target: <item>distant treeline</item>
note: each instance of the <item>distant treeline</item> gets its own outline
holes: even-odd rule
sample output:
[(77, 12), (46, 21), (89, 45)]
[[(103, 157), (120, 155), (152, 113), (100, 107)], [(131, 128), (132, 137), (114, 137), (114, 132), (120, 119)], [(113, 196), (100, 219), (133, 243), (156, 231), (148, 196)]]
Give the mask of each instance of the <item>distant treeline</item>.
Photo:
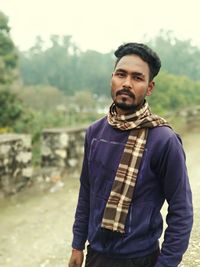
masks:
[(19, 60), (20, 64), (20, 70), (23, 81), (25, 85), (50, 85), (58, 88), (68, 95), (74, 94), (78, 91), (83, 91), (87, 90), (99, 95), (108, 95), (108, 83), (112, 69), (112, 53), (104, 54), (90, 50), (83, 52), (71, 41), (71, 36), (60, 36), (54, 35), (50, 37), (50, 47), (45, 49), (44, 44), (41, 37), (37, 37), (35, 45), (26, 52), (20, 52), (20, 56)]
[[(0, 11), (0, 87), (12, 88), (14, 83), (18, 82), (18, 90), (22, 88), (28, 92), (24, 95), (33, 95), (34, 87), (37, 93), (38, 86), (43, 91), (51, 93), (63, 96), (76, 96), (79, 100), (81, 106), (81, 110), (85, 110), (81, 103), (84, 98), (91, 102), (91, 96), (97, 97), (93, 100), (97, 102), (100, 96), (110, 97), (110, 79), (114, 64), (115, 59), (113, 55), (113, 51), (104, 54), (93, 50), (81, 51), (73, 41), (71, 36), (66, 36), (52, 35), (49, 40), (48, 45), (44, 42), (40, 36), (36, 37), (35, 44), (27, 51), (18, 51), (15, 46), (10, 36), (10, 28), (8, 25), (8, 17)], [(162, 67), (160, 75), (156, 79), (156, 89), (153, 95), (150, 99), (153, 108), (163, 112), (199, 104), (200, 100), (200, 49), (192, 45), (191, 40), (180, 40), (176, 38), (172, 32), (161, 31), (154, 39), (144, 41), (148, 44), (160, 55), (162, 63)], [(83, 95), (84, 91), (92, 95)], [(77, 96), (78, 92), (82, 94)]]
[[(115, 59), (112, 51), (106, 54), (91, 50), (85, 51), (81, 51), (72, 41), (71, 36), (64, 36), (52, 35), (50, 39), (50, 46), (45, 49), (45, 44), (41, 37), (37, 37), (35, 45), (27, 51), (19, 53), (20, 71), (22, 79), (25, 85), (50, 85), (58, 88), (67, 95), (71, 95), (81, 91), (89, 91), (97, 95), (104, 95), (109, 96), (110, 92), (109, 87), (109, 83)], [(183, 41), (178, 39), (170, 32), (161, 31), (159, 35), (153, 39), (146, 42), (160, 55), (162, 62), (162, 69), (161, 74), (157, 79), (157, 90), (151, 100), (152, 104), (163, 109), (179, 108), (183, 106), (200, 103), (200, 81), (200, 49), (192, 45), (190, 40)]]
[[(110, 80), (113, 69), (115, 59), (113, 55), (113, 50), (105, 54), (91, 50), (85, 51), (81, 51), (73, 41), (71, 36), (62, 36), (52, 35), (49, 41), (48, 48), (41, 37), (37, 37), (34, 45), (29, 50), (24, 52), (17, 49), (10, 35), (9, 19), (4, 13), (0, 11), (0, 134), (4, 132), (11, 132), (28, 133), (32, 135), (34, 154), (34, 161), (37, 162), (39, 155), (39, 142), (41, 133), (44, 128), (61, 127), (69, 127), (79, 125), (87, 125), (106, 113), (111, 102), (110, 93)], [(156, 88), (153, 94), (149, 99), (154, 112), (163, 115), (168, 112), (199, 105), (200, 101), (200, 49), (193, 46), (189, 40), (185, 41), (179, 40), (170, 32), (161, 31), (158, 36), (153, 39), (145, 42), (157, 51), (161, 58), (162, 62), (162, 69), (160, 74), (156, 79)]]

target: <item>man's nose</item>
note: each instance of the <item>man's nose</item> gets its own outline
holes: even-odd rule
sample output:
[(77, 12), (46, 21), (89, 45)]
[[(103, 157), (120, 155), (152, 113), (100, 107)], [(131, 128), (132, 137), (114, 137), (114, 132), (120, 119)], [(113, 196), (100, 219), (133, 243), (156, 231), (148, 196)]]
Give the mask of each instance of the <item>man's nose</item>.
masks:
[(128, 76), (124, 79), (123, 86), (125, 88), (132, 88), (131, 78), (132, 77)]

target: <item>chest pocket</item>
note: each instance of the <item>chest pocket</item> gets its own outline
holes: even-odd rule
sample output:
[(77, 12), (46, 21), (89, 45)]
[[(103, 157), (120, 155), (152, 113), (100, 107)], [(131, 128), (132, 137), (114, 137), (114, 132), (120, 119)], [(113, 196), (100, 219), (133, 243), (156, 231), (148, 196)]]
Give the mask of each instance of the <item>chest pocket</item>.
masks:
[(109, 195), (112, 185), (124, 148), (125, 143), (120, 143), (109, 141), (102, 139), (95, 139), (95, 137), (92, 141), (89, 154), (89, 177), (92, 191), (97, 196), (107, 199)]

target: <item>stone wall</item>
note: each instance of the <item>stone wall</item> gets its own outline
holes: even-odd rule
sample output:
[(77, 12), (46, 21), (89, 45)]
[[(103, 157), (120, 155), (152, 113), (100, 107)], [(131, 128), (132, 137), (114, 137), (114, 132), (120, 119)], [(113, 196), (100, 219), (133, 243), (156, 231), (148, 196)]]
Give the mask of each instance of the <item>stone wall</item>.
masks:
[(174, 114), (178, 117), (182, 117), (184, 119), (185, 127), (188, 130), (196, 129), (200, 129), (200, 106), (196, 106), (195, 108), (191, 109), (192, 108), (185, 109), (181, 111), (180, 111), (176, 114)]
[(195, 107), (197, 108), (195, 109), (188, 110), (187, 115), (187, 120), (188, 128), (198, 128), (199, 130), (200, 126), (200, 105), (199, 107)]
[[(41, 138), (41, 181), (45, 180), (60, 181), (62, 176), (61, 172), (64, 170), (79, 171), (82, 161), (84, 150), (84, 142), (86, 127), (72, 129), (62, 128), (47, 129), (43, 130)], [(21, 188), (25, 186), (32, 176), (32, 170), (31, 161), (32, 157), (31, 142), (31, 135), (13, 134), (0, 134), (0, 192), (7, 194), (11, 194), (16, 192)], [(200, 129), (200, 107), (196, 107), (195, 109), (182, 110), (176, 114), (177, 118), (183, 118), (184, 123), (188, 129)]]
[(84, 141), (86, 128), (84, 126), (83, 128), (69, 129), (45, 129), (42, 134), (42, 147), (41, 151), (42, 159), (42, 167), (54, 167), (75, 168), (81, 164), (84, 151)]
[(0, 190), (3, 194), (8, 195), (16, 192), (26, 185), (32, 175), (32, 169), (31, 162), (32, 158), (31, 141), (31, 136), (22, 134), (1, 134), (0, 137)]
[(36, 178), (35, 170), (33, 174), (32, 159), (31, 135), (15, 134), (0, 134), (0, 194), (7, 195), (15, 193), (28, 184), (26, 183), (37, 181), (41, 177), (40, 181), (49, 181), (55, 183), (60, 182), (63, 171), (68, 170), (73, 172), (79, 170), (81, 165), (84, 151), (84, 142), (86, 127), (81, 128), (71, 129), (47, 129), (43, 130), (41, 138), (41, 168)]

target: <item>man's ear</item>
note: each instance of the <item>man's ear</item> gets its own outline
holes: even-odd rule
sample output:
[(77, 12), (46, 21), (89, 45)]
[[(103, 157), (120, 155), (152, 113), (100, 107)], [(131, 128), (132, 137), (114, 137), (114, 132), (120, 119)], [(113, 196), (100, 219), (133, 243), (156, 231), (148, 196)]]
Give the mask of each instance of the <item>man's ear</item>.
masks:
[(152, 79), (152, 81), (150, 81), (148, 86), (146, 95), (149, 96), (151, 95), (153, 90), (155, 87), (155, 83)]

